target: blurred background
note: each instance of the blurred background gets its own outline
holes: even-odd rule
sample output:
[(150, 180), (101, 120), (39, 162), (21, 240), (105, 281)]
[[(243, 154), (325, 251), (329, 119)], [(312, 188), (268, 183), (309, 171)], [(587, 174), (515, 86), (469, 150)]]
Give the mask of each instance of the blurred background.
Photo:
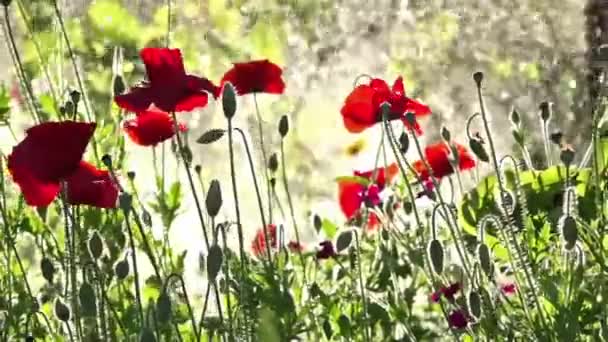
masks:
[[(459, 142), (466, 143), (464, 130), (467, 117), (479, 109), (472, 74), (479, 70), (486, 72), (485, 93), (500, 151), (509, 151), (513, 145), (508, 117), (514, 107), (523, 117), (523, 128), (528, 131), (533, 153), (542, 151), (539, 121), (538, 106), (541, 101), (552, 101), (554, 113), (551, 130), (563, 130), (567, 141), (580, 146), (589, 139), (590, 111), (584, 107), (590, 90), (588, 48), (594, 34), (584, 13), (585, 1), (511, 0), (254, 0), (174, 0), (169, 3), (159, 0), (58, 0), (97, 120), (103, 123), (119, 122), (122, 118), (111, 100), (113, 74), (123, 74), (128, 85), (141, 81), (145, 74), (137, 53), (144, 46), (164, 46), (170, 22), (170, 46), (182, 49), (188, 73), (205, 76), (217, 82), (233, 62), (267, 58), (283, 67), (287, 87), (284, 96), (262, 95), (257, 97), (265, 124), (266, 143), (270, 152), (278, 152), (279, 141), (276, 129), (279, 116), (289, 114), (292, 130), (285, 142), (289, 183), (295, 199), (296, 212), (311, 240), (310, 213), (319, 213), (338, 222), (344, 221), (337, 207), (335, 177), (371, 168), (380, 133), (374, 128), (357, 135), (347, 133), (339, 112), (358, 75), (365, 74), (386, 79), (390, 85), (399, 74), (404, 77), (408, 96), (417, 98), (432, 107), (433, 115), (422, 123), (427, 143), (437, 139), (441, 125), (446, 125)], [(70, 90), (75, 88), (74, 77), (51, 1), (13, 0), (10, 17), (26, 72), (32, 80), (43, 111), (56, 111), (53, 99), (65, 101)], [(204, 110), (179, 116), (190, 128), (188, 135), (196, 164), (202, 165), (204, 179), (220, 178), (223, 187), (225, 216), (230, 219), (232, 206), (226, 139), (211, 146), (197, 145), (194, 141), (207, 129), (225, 127), (220, 105), (212, 101)], [(138, 184), (152, 195), (152, 150), (126, 143), (128, 154), (123, 171), (136, 170)], [(244, 220), (251, 231), (260, 227), (247, 164), (242, 153), (238, 155), (240, 191), (245, 199)], [(8, 49), (0, 49), (1, 80), (13, 106), (19, 106), (19, 89)], [(253, 142), (258, 140), (252, 97), (239, 98), (238, 125), (247, 129)], [(184, 232), (200, 230), (182, 227), (197, 225), (191, 201), (187, 199), (174, 239), (177, 244), (192, 244), (193, 236)], [(13, 109), (10, 120), (12, 129), (18, 137), (31, 123), (28, 116)], [(14, 141), (6, 132), (1, 145), (4, 153), (9, 153)], [(180, 177), (172, 159), (168, 163), (171, 177)], [(123, 57), (121, 64), (116, 57), (119, 49)]]

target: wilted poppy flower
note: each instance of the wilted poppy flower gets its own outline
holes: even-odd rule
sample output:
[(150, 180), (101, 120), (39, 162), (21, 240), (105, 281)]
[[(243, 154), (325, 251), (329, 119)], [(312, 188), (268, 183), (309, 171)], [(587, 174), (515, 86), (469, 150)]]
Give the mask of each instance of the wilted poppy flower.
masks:
[(317, 251), (316, 256), (317, 259), (328, 259), (332, 257), (336, 256), (336, 252), (332, 242), (327, 240), (319, 243), (319, 245), (321, 248)]
[[(363, 84), (356, 86), (353, 90), (347, 97), (341, 111), (343, 118), (344, 124), (348, 131), (352, 133), (358, 133), (370, 127), (383, 120), (381, 106), (385, 102), (389, 102), (391, 111), (389, 120), (401, 119), (408, 128), (410, 124), (405, 120), (405, 113), (412, 112), (418, 117), (429, 115), (431, 111), (429, 107), (414, 100), (406, 97), (402, 78), (400, 75), (395, 81), (391, 89), (384, 80), (375, 78), (370, 81), (369, 84)], [(413, 128), (418, 134), (423, 133), (417, 122)]]
[(266, 253), (266, 239), (269, 242), (271, 250), (277, 248), (277, 232), (276, 225), (272, 224), (267, 225), (268, 236), (265, 237), (264, 229), (259, 229), (256, 234), (252, 243), (252, 249), (254, 256), (258, 257)]
[(448, 317), (448, 322), (450, 327), (452, 328), (459, 329), (463, 329), (467, 327), (469, 322), (469, 317), (467, 313), (463, 310), (459, 309), (457, 310), (452, 311)]
[(88, 162), (81, 161), (78, 168), (66, 179), (67, 189), (67, 202), (74, 205), (89, 205), (101, 208), (115, 208), (117, 203), (118, 193), (118, 188), (114, 181), (110, 176), (109, 172), (105, 170), (100, 170)]
[[(425, 148), (425, 157), (432, 170), (434, 177), (439, 179), (448, 175), (452, 174), (454, 170), (448, 158), (450, 151), (449, 147), (445, 142), (441, 142), (430, 145)], [(468, 170), (475, 167), (475, 160), (465, 147), (457, 143), (453, 143), (458, 153), (459, 167), (460, 170)], [(422, 180), (426, 180), (430, 178), (430, 174), (426, 168), (424, 163), (422, 160), (414, 161), (413, 167), (419, 175)]]
[[(132, 119), (124, 121), (123, 125), (123, 129), (134, 143), (143, 146), (152, 146), (171, 138), (175, 135), (175, 126), (171, 115), (165, 112), (154, 110), (150, 110), (138, 113), (136, 117)], [(179, 124), (178, 127), (183, 132), (186, 128), (183, 124)]]
[(440, 301), (441, 297), (443, 296), (450, 301), (454, 300), (456, 294), (460, 291), (462, 287), (460, 283), (458, 282), (451, 284), (452, 285), (442, 287), (431, 295), (431, 300), (436, 303)]
[[(359, 213), (360, 208), (364, 204), (370, 207), (375, 207), (381, 204), (380, 194), (385, 188), (387, 183), (391, 181), (398, 174), (398, 166), (394, 163), (385, 168), (379, 168), (376, 173), (376, 179), (373, 183), (366, 187), (366, 186), (354, 180), (345, 179), (339, 181), (338, 185), (339, 191), (339, 203), (342, 211), (348, 220), (355, 218)], [(355, 171), (354, 176), (361, 177), (371, 181), (373, 174), (373, 170), (364, 172)], [(373, 213), (368, 216), (372, 223), (379, 222)], [(376, 224), (371, 224), (367, 226), (373, 227)]]
[(217, 94), (217, 87), (208, 79), (186, 74), (180, 49), (158, 48), (145, 48), (140, 51), (140, 56), (145, 65), (148, 81), (132, 88), (127, 94), (117, 95), (114, 99), (118, 106), (126, 110), (138, 113), (148, 110), (152, 104), (165, 112), (177, 112), (188, 111), (206, 106), (208, 101), (208, 93)]
[(60, 182), (68, 178), (78, 169), (86, 147), (96, 127), (96, 123), (85, 123), (70, 121), (62, 122), (46, 122), (33, 127), (27, 130), (25, 139), (15, 146), (12, 152), (8, 157), (8, 167), (13, 179), (20, 188), (28, 205), (37, 206), (47, 206), (58, 196), (60, 189)]
[[(224, 74), (221, 83), (222, 87), (226, 82), (230, 82), (234, 87), (238, 95), (242, 95), (259, 92), (273, 94), (282, 94), (285, 88), (285, 84), (282, 78), (282, 69), (275, 64), (267, 60), (257, 60), (244, 63), (234, 63), (234, 66)], [(217, 98), (220, 93), (220, 89), (214, 94)]]

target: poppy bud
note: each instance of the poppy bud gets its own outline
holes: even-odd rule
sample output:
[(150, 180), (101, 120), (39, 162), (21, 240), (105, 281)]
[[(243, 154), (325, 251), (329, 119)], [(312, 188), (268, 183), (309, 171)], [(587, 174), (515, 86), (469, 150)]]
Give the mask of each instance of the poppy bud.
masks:
[(316, 213), (313, 217), (313, 225), (317, 233), (321, 230), (322, 226), (322, 221), (321, 217), (317, 214)]
[(12, 0), (2, 0), (2, 5), (6, 7), (7, 7), (11, 4)]
[(572, 162), (574, 158), (575, 152), (570, 146), (566, 146), (561, 150), (560, 155), (560, 160), (565, 164), (563, 165), (569, 166)]
[(276, 172), (278, 169), (279, 164), (278, 162), (278, 158), (275, 152), (269, 157), (268, 164), (268, 169), (272, 172)]
[(513, 109), (511, 112), (510, 119), (511, 123), (515, 126), (518, 127), (521, 121), (520, 116), (520, 115), (516, 109)]
[(184, 161), (188, 164), (190, 164), (191, 163), (193, 158), (193, 154), (189, 146), (184, 146), (181, 151), (182, 152), (181, 155)]
[(121, 209), (127, 212), (129, 212), (132, 207), (132, 202), (133, 200), (132, 195), (126, 192), (122, 192), (119, 196), (119, 205)]
[(217, 244), (213, 244), (209, 249), (207, 257), (207, 262), (206, 266), (207, 272), (207, 276), (210, 281), (214, 281), (219, 273), (220, 272), (224, 257), (222, 249)]
[(543, 101), (539, 106), (540, 112), (540, 116), (544, 123), (550, 120), (552, 115), (551, 116), (551, 111), (549, 102), (545, 101)]
[(434, 272), (439, 275), (443, 272), (444, 264), (444, 252), (443, 247), (440, 241), (436, 239), (429, 241), (428, 252), (432, 267)]
[(113, 80), (113, 94), (114, 96), (121, 95), (125, 92), (126, 88), (126, 86), (123, 77), (120, 75), (115, 75), (115, 76)]
[(59, 109), (59, 113), (61, 116), (65, 116), (66, 112), (66, 107), (64, 106), (60, 106)]
[(196, 164), (194, 167), (194, 171), (198, 174), (200, 174), (202, 170), (202, 168), (200, 164)]
[(477, 319), (481, 318), (482, 312), (482, 304), (481, 297), (478, 292), (474, 291), (471, 291), (468, 296), (467, 300), (467, 304), (469, 311), (470, 314), (476, 319)]
[(280, 119), (278, 129), (280, 135), (284, 138), (287, 134), (289, 130), (289, 124), (287, 115), (283, 115)]
[(89, 253), (93, 259), (97, 260), (98, 259), (99, 259), (103, 252), (103, 241), (100, 235), (97, 231), (94, 231), (88, 241), (88, 247)]
[(70, 97), (75, 106), (76, 107), (77, 107), (79, 102), (80, 102), (81, 96), (80, 92), (74, 90), (70, 92)]
[(405, 115), (406, 122), (411, 126), (409, 127), (415, 127), (416, 122), (416, 118), (415, 113), (411, 112), (407, 112)]
[(472, 138), (470, 139), (469, 140), (469, 146), (478, 159), (485, 162), (489, 162), (489, 156), (486, 151), (482, 144), (478, 139)]
[(444, 126), (442, 126), (440, 132), (443, 139), (447, 142), (449, 142), (451, 139), (451, 132)]
[(477, 86), (477, 87), (481, 87), (481, 84), (483, 80), (484, 76), (483, 72), (479, 71), (478, 71), (473, 74), (473, 78)]
[(157, 317), (159, 322), (164, 323), (169, 322), (171, 315), (171, 298), (166, 292), (162, 292), (159, 296), (156, 303), (156, 309)]
[(234, 87), (230, 82), (226, 82), (223, 87), (222, 96), (222, 106), (225, 117), (229, 120), (233, 118), (236, 112), (236, 106), (237, 108), (236, 99), (236, 93)]
[(271, 177), (269, 181), (271, 188), (273, 188), (274, 189), (276, 185), (276, 178), (272, 177), (272, 179)]
[(136, 172), (134, 171), (128, 171), (127, 174), (128, 179), (131, 181), (133, 181), (134, 180), (136, 176)]
[(152, 219), (150, 214), (146, 209), (142, 209), (141, 218), (143, 222), (146, 226), (151, 227), (152, 225)]
[(70, 320), (71, 314), (69, 307), (64, 304), (59, 298), (56, 298), (54, 306), (54, 311), (55, 315), (59, 320), (63, 322), (67, 322)]
[(114, 273), (116, 276), (118, 280), (123, 280), (128, 276), (129, 272), (129, 264), (126, 258), (124, 259), (119, 261), (115, 264), (114, 269)]
[(85, 282), (81, 286), (78, 294), (81, 312), (82, 315), (86, 317), (94, 317), (97, 312), (97, 306), (94, 288), (89, 283)]
[(112, 159), (110, 155), (108, 154), (104, 154), (101, 159), (103, 164), (108, 168), (111, 169), (112, 167)]
[(578, 239), (578, 232), (577, 223), (573, 216), (568, 215), (562, 217), (559, 221), (559, 225), (562, 235), (562, 237), (565, 243), (565, 249), (570, 250), (575, 246)]
[(477, 252), (478, 259), (480, 266), (480, 267), (484, 272), (486, 275), (491, 276), (493, 268), (492, 265), (490, 250), (486, 244), (482, 243), (478, 245)]
[(215, 179), (211, 181), (207, 194), (205, 201), (207, 211), (210, 217), (214, 217), (218, 214), (220, 209), (222, 205), (222, 196), (221, 191), (220, 184), (218, 180)]
[(407, 152), (409, 148), (409, 139), (407, 134), (404, 130), (400, 136), (399, 138), (400, 148), (401, 153), (403, 154), (407, 153)]
[(40, 266), (43, 277), (46, 280), (50, 283), (53, 283), (53, 280), (55, 272), (55, 268), (53, 264), (49, 258), (45, 257), (41, 259)]

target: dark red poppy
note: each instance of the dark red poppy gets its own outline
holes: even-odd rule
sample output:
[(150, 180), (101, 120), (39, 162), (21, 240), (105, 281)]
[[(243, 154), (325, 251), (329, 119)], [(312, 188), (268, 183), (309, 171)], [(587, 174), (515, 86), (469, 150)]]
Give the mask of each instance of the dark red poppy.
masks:
[(440, 301), (441, 297), (443, 296), (450, 301), (453, 301), (456, 295), (462, 288), (461, 284), (458, 282), (442, 287), (431, 295), (431, 300), (436, 303)]
[(60, 182), (68, 177), (78, 169), (86, 147), (96, 127), (96, 123), (85, 123), (70, 121), (62, 122), (46, 122), (33, 127), (27, 130), (25, 139), (13, 148), (12, 152), (8, 157), (8, 167), (13, 179), (20, 188), (28, 205), (37, 206), (47, 206), (58, 196), (60, 189)]
[[(171, 115), (165, 112), (154, 110), (149, 110), (137, 114), (137, 116), (133, 119), (124, 121), (123, 128), (133, 142), (142, 146), (152, 146), (171, 138), (175, 135), (175, 126)], [(186, 128), (183, 124), (179, 124), (178, 127), (183, 132)]]
[(146, 67), (148, 81), (134, 87), (127, 94), (117, 95), (114, 99), (118, 106), (128, 111), (139, 113), (148, 110), (152, 104), (165, 112), (176, 112), (191, 111), (196, 108), (206, 107), (208, 100), (208, 93), (217, 94), (219, 89), (208, 79), (186, 74), (180, 49), (158, 48), (145, 48), (140, 51), (140, 56)]
[[(344, 124), (348, 131), (352, 133), (358, 133), (370, 127), (383, 120), (381, 106), (385, 102), (390, 103), (391, 111), (390, 120), (401, 119), (409, 128), (410, 124), (405, 120), (405, 113), (412, 112), (418, 117), (429, 115), (431, 111), (429, 107), (414, 100), (407, 97), (404, 90), (403, 80), (400, 75), (395, 81), (391, 89), (384, 80), (375, 78), (367, 84), (358, 85), (347, 97), (341, 111), (343, 118)], [(417, 122), (412, 128), (418, 134), (423, 134), (420, 127)]]
[(296, 253), (301, 252), (304, 250), (304, 246), (296, 241), (290, 241), (287, 245), (288, 248), (291, 252)]
[[(443, 142), (439, 142), (428, 146), (425, 149), (425, 157), (431, 168), (435, 177), (439, 179), (453, 173), (454, 171), (448, 157), (450, 153), (450, 149), (447, 144)], [(458, 153), (459, 165), (459, 170), (468, 170), (475, 167), (475, 161), (473, 157), (464, 146), (453, 142)], [(423, 181), (429, 179), (430, 175), (422, 160), (414, 161), (413, 166)]]
[(328, 259), (336, 256), (337, 254), (334, 247), (332, 242), (327, 240), (319, 243), (320, 249), (317, 251), (316, 256), (317, 259)]
[(252, 243), (252, 249), (253, 253), (257, 258), (266, 253), (266, 239), (270, 244), (270, 249), (276, 249), (278, 241), (277, 236), (277, 232), (276, 225), (272, 224), (268, 224), (267, 227), (268, 235), (269, 236), (265, 237), (264, 229), (259, 229), (256, 234)]
[[(372, 207), (381, 205), (380, 194), (384, 189), (387, 183), (391, 181), (398, 174), (398, 166), (394, 163), (385, 168), (379, 168), (376, 173), (376, 181), (368, 186), (366, 186), (354, 180), (340, 180), (338, 184), (339, 200), (340, 208), (348, 220), (355, 218), (360, 214), (362, 204)], [(355, 171), (354, 176), (361, 177), (371, 181), (373, 174), (373, 170), (364, 172)], [(377, 226), (378, 220), (375, 214), (371, 213), (369, 216), (368, 229)]]
[[(285, 84), (282, 78), (282, 69), (275, 64), (267, 60), (257, 60), (244, 63), (234, 63), (234, 66), (224, 74), (221, 82), (221, 86), (229, 81), (235, 88), (238, 95), (242, 95), (259, 92), (273, 94), (282, 94), (285, 88)], [(219, 89), (215, 96), (219, 97)]]
[(452, 328), (459, 329), (463, 329), (467, 327), (470, 320), (469, 316), (468, 315), (464, 310), (460, 309), (452, 311), (448, 317), (448, 322), (450, 327)]
[(100, 170), (88, 162), (81, 161), (78, 168), (70, 176), (66, 178), (67, 190), (67, 202), (74, 205), (88, 205), (100, 208), (115, 208), (117, 204), (118, 192), (118, 188), (108, 171), (104, 170)]
[(516, 287), (515, 283), (504, 283), (506, 284), (502, 284), (500, 287), (501, 292), (506, 296), (510, 296), (515, 294), (516, 292)]

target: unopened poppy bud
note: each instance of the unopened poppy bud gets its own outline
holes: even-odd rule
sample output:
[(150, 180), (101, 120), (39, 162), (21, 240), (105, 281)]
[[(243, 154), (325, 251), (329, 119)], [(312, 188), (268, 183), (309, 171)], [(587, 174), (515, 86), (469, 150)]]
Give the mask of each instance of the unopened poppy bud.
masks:
[(568, 215), (562, 217), (559, 221), (559, 226), (564, 243), (565, 249), (569, 250), (573, 249), (578, 239), (578, 229), (576, 220), (572, 216)]
[(95, 291), (92, 285), (88, 282), (84, 282), (81, 286), (78, 293), (81, 314), (86, 317), (95, 317), (97, 310), (97, 305)]
[(222, 197), (220, 184), (218, 180), (213, 179), (210, 184), (205, 201), (207, 212), (209, 216), (214, 217), (218, 214), (220, 209), (222, 205)]
[(70, 92), (70, 97), (73, 103), (74, 103), (76, 107), (80, 101), (81, 97), (81, 96), (80, 92), (74, 90)]
[(269, 181), (271, 188), (273, 188), (274, 189), (276, 185), (276, 178), (272, 177), (272, 179), (271, 177)]
[(45, 257), (41, 259), (40, 266), (43, 277), (46, 280), (50, 283), (53, 283), (53, 280), (55, 272), (55, 268), (52, 262), (49, 258)]
[(59, 298), (56, 298), (54, 306), (54, 311), (55, 315), (59, 320), (63, 322), (67, 322), (69, 321), (71, 316), (71, 312), (68, 306), (63, 303)]
[(407, 153), (407, 152), (409, 148), (409, 139), (407, 134), (404, 130), (400, 136), (399, 138), (400, 148), (401, 153), (403, 154)]
[(317, 233), (321, 230), (322, 226), (322, 221), (321, 217), (317, 214), (316, 213), (313, 217), (313, 225)]
[(61, 116), (65, 116), (66, 112), (66, 110), (65, 106), (60, 106), (59, 109), (59, 113)]
[(550, 103), (546, 101), (542, 101), (539, 106), (540, 114), (541, 119), (545, 122), (549, 121), (551, 118), (551, 114)]
[(131, 181), (133, 181), (134, 180), (136, 176), (136, 172), (134, 171), (128, 171), (127, 174), (128, 179)]
[(103, 252), (103, 241), (100, 234), (96, 231), (94, 231), (91, 235), (88, 241), (88, 247), (89, 253), (92, 258), (96, 260), (99, 259)]
[(409, 127), (415, 127), (416, 122), (416, 118), (415, 113), (411, 112), (407, 112), (405, 115), (406, 122), (411, 126)]
[(491, 276), (493, 270), (490, 251), (489, 247), (484, 243), (482, 243), (478, 245), (477, 252), (478, 259), (480, 267), (483, 270), (486, 275)]
[(561, 131), (557, 131), (550, 134), (550, 139), (554, 144), (558, 145), (558, 146), (562, 144), (563, 138), (563, 134)]
[(202, 170), (202, 168), (200, 164), (196, 164), (194, 167), (194, 171), (198, 174), (200, 174)]
[(163, 291), (159, 296), (156, 303), (156, 309), (157, 317), (159, 322), (164, 323), (169, 322), (171, 315), (171, 309), (172, 305), (170, 296), (165, 292)]
[(237, 108), (236, 99), (236, 93), (234, 87), (230, 82), (226, 82), (223, 87), (222, 96), (222, 106), (225, 117), (229, 120), (233, 118), (236, 112), (236, 106)]
[(11, 4), (12, 0), (2, 0), (2, 5), (6, 7), (7, 7)]
[(473, 78), (477, 86), (477, 87), (481, 87), (481, 84), (484, 78), (484, 76), (483, 72), (479, 71), (478, 71), (473, 74)]
[(126, 88), (126, 86), (123, 77), (120, 75), (115, 75), (115, 76), (113, 80), (113, 94), (114, 96), (121, 95), (125, 92)]
[(117, 262), (114, 267), (114, 273), (116, 276), (118, 280), (123, 280), (128, 276), (129, 272), (129, 264), (126, 258), (122, 260)]
[(442, 126), (440, 132), (443, 139), (447, 142), (449, 142), (451, 139), (451, 132), (444, 126)]
[(101, 159), (103, 164), (109, 169), (113, 168), (112, 167), (112, 159), (110, 155), (108, 154), (104, 154)]
[(189, 146), (184, 146), (182, 149), (181, 154), (184, 161), (188, 164), (189, 164), (192, 162), (193, 158), (193, 154)]
[(280, 119), (279, 121), (278, 130), (280, 135), (284, 138), (287, 134), (289, 130), (289, 124), (287, 115), (283, 115)]
[(133, 199), (132, 200), (132, 195), (126, 192), (122, 192), (119, 196), (119, 204), (120, 208), (126, 212), (130, 211), (132, 207), (132, 203)]
[(476, 319), (480, 319), (482, 314), (482, 302), (481, 297), (479, 293), (475, 291), (471, 291), (468, 296), (467, 300), (467, 304), (469, 311), (470, 314)]
[(278, 169), (279, 164), (278, 162), (278, 158), (275, 152), (270, 157), (268, 161), (268, 169), (272, 172), (276, 172)]
[(560, 155), (560, 160), (565, 164), (563, 165), (569, 166), (572, 162), (574, 158), (575, 154), (575, 151), (570, 146), (566, 146), (561, 150)]
[(514, 126), (518, 127), (521, 121), (520, 116), (520, 115), (516, 109), (514, 109), (511, 111), (510, 120)]
[(470, 148), (480, 161), (489, 162), (489, 156), (486, 151), (482, 144), (478, 139), (472, 138), (470, 139), (469, 140), (469, 146)]
[(444, 264), (444, 252), (443, 247), (440, 241), (436, 239), (429, 241), (428, 250), (428, 254), (431, 261), (431, 265), (435, 273), (439, 275), (443, 272)]

